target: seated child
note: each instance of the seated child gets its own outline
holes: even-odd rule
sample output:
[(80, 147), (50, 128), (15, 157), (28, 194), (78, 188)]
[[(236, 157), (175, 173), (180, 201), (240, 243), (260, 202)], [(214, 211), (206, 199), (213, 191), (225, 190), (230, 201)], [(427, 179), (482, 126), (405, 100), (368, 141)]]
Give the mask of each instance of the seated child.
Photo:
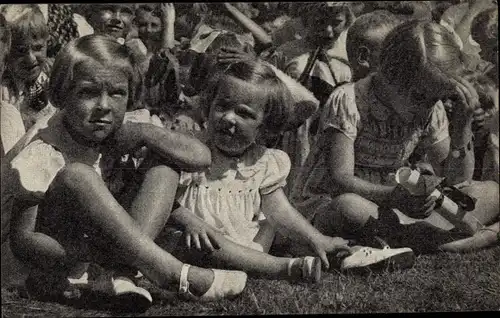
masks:
[[(381, 237), (396, 245), (408, 246), (419, 251), (465, 251), (483, 248), (494, 243), (498, 232), (498, 184), (494, 182), (471, 182), (474, 163), (471, 145), (473, 110), (478, 107), (478, 96), (472, 85), (460, 77), (464, 69), (460, 47), (449, 30), (436, 23), (415, 21), (399, 25), (386, 38), (380, 56), (380, 68), (378, 72), (360, 80), (337, 88), (330, 97), (321, 117), (321, 136), (299, 177), (292, 195), (292, 203), (323, 233), (329, 235), (348, 233), (369, 241), (374, 237)], [(474, 210), (452, 224), (435, 211), (439, 206), (437, 198), (429, 196), (435, 186), (429, 185), (425, 195), (413, 195), (395, 182), (394, 174), (401, 166), (407, 166), (407, 161), (417, 146), (422, 147), (436, 174), (446, 178), (446, 185), (455, 185), (464, 193), (477, 199)], [(453, 115), (448, 119), (442, 100), (453, 99)]]
[(346, 43), (347, 53), (351, 69), (353, 81), (357, 81), (376, 71), (379, 64), (380, 53), (383, 41), (388, 34), (398, 25), (403, 22), (397, 16), (387, 11), (381, 10), (377, 10), (372, 12), (364, 14), (356, 18), (352, 26), (348, 29)]
[[(149, 124), (129, 122), (122, 124), (127, 109), (133, 109), (140, 94), (140, 79), (129, 51), (112, 38), (96, 35), (89, 35), (71, 42), (58, 55), (51, 75), (50, 98), (59, 111), (42, 125), (30, 143), (12, 159), (2, 171), (2, 203), (13, 205), (11, 228), (11, 247), (16, 256), (33, 267), (33, 272), (26, 282), (29, 293), (38, 297), (60, 297), (70, 290), (75, 278), (85, 281), (86, 273), (77, 270), (82, 262), (94, 262), (112, 271), (112, 276), (102, 292), (123, 301), (118, 304), (133, 310), (145, 309), (153, 303), (149, 292), (135, 285), (133, 278), (138, 268), (148, 279), (164, 288), (169, 288), (180, 282), (180, 294), (203, 300), (213, 300), (238, 295), (245, 286), (246, 274), (235, 271), (224, 271), (193, 267), (186, 273), (181, 262), (155, 244), (154, 240), (167, 221), (174, 201), (179, 170), (193, 171), (209, 164), (209, 150), (196, 139)], [(154, 152), (143, 161), (141, 180), (131, 180), (141, 185), (131, 201), (123, 205), (118, 194), (122, 189), (109, 189), (110, 174), (108, 163), (144, 145)], [(2, 236), (9, 217), (6, 206), (2, 206)]]
[[(173, 254), (217, 267), (238, 269), (259, 276), (277, 279), (303, 279), (307, 281), (319, 281), (321, 272), (321, 261), (325, 268), (329, 267), (329, 257), (340, 251), (349, 249), (346, 240), (323, 235), (316, 230), (290, 204), (283, 191), (290, 168), (290, 161), (287, 154), (280, 150), (268, 148), (257, 144), (259, 135), (282, 130), (293, 110), (289, 90), (269, 65), (257, 60), (247, 60), (232, 64), (212, 79), (203, 96), (204, 111), (208, 114), (208, 128), (202, 136), (212, 152), (212, 165), (204, 172), (182, 173), (179, 183), (179, 208), (172, 213), (171, 220), (183, 230), (185, 241), (173, 247)], [(317, 257), (290, 258), (273, 256), (268, 253), (276, 230), (299, 245), (305, 245), (310, 253), (314, 253)]]
[(37, 4), (24, 4), (22, 5), (4, 5), (1, 10), (7, 22), (12, 34), (11, 48), (6, 61), (6, 68), (2, 84), (2, 100), (16, 107), (21, 114), (25, 130), (29, 129), (38, 119), (55, 111), (54, 107), (48, 102), (47, 90), (50, 68), (46, 55), (46, 50), (48, 35), (47, 24)]

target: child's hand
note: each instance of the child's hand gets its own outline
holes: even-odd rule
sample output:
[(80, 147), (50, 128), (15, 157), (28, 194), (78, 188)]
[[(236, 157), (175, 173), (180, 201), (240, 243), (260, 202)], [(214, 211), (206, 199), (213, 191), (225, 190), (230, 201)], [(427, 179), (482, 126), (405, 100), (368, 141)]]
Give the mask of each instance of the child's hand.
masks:
[(220, 52), (217, 56), (217, 62), (222, 64), (226, 64), (235, 63), (247, 60), (251, 60), (255, 57), (250, 53), (239, 50), (234, 48), (226, 47), (222, 47)]
[(212, 226), (203, 221), (202, 219), (195, 215), (189, 212), (189, 217), (184, 218), (185, 233), (186, 245), (189, 249), (194, 245), (200, 252), (203, 247), (210, 252), (220, 248), (220, 247), (215, 238), (214, 233), (223, 234), (225, 233), (223, 231)]
[(459, 77), (451, 78), (449, 79), (454, 85), (450, 98), (452, 100), (453, 106), (451, 110), (451, 122), (453, 126), (458, 128), (460, 127), (464, 128), (464, 124), (472, 120), (472, 117), (475, 110), (480, 107), (479, 95), (476, 90), (469, 81), (463, 78)]
[(426, 162), (416, 162), (412, 167), (412, 169), (417, 170), (420, 174), (425, 175), (435, 175), (434, 169), (431, 164), (430, 164)]
[(486, 119), (490, 118), (492, 116), (490, 112), (486, 112), (483, 108), (477, 108), (473, 113), (473, 121), (472, 126), (473, 132), (481, 134), (481, 133), (485, 133), (485, 131), (484, 127)]
[(173, 3), (160, 3), (160, 7), (162, 19), (164, 23), (173, 23), (175, 20), (175, 8)]
[(390, 198), (389, 207), (392, 208), (396, 208), (410, 217), (420, 219), (428, 217), (434, 209), (436, 197), (426, 194), (419, 196), (413, 195), (402, 186), (398, 185), (391, 194)]
[(312, 247), (318, 256), (320, 257), (325, 268), (328, 269), (330, 265), (327, 256), (327, 254), (342, 252), (348, 252), (350, 255), (350, 249), (348, 246), (348, 241), (340, 237), (332, 237), (321, 235), (312, 245)]

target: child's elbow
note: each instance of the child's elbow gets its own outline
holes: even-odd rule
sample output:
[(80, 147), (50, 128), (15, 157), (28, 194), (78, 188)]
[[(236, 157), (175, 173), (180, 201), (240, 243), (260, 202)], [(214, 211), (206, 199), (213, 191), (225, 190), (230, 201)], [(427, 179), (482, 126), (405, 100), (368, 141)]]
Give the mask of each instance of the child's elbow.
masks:
[(184, 169), (188, 172), (197, 171), (207, 168), (211, 165), (211, 153), (208, 147), (204, 144), (198, 141), (199, 142), (194, 142), (191, 146), (189, 158), (190, 165)]

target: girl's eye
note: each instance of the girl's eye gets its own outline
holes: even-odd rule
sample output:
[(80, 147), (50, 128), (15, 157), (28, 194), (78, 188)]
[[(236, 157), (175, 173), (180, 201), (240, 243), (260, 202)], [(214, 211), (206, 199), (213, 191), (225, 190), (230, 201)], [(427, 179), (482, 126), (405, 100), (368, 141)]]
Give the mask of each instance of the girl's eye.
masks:
[(97, 88), (89, 87), (84, 87), (86, 88), (82, 88), (77, 91), (77, 95), (80, 96), (95, 96), (99, 94), (99, 90)]
[(110, 95), (114, 97), (124, 97), (127, 93), (127, 91), (121, 89), (119, 90), (114, 90), (110, 92)]
[(237, 113), (240, 117), (250, 119), (255, 119), (254, 113), (253, 115), (252, 113), (245, 110), (239, 110)]
[(44, 47), (44, 45), (38, 44), (39, 45), (35, 45), (32, 47), (33, 51), (37, 51), (37, 52), (41, 51)]
[(215, 110), (219, 111), (223, 111), (229, 108), (231, 106), (227, 103), (223, 102), (217, 102), (215, 105)]

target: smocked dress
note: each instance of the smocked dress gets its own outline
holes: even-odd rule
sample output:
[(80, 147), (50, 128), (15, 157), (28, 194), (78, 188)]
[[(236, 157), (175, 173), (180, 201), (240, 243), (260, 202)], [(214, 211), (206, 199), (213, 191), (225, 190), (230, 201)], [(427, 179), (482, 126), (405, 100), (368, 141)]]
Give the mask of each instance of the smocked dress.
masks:
[(266, 220), (266, 211), (261, 210), (261, 197), (285, 186), (287, 177), (290, 170), (290, 161), (288, 155), (281, 150), (271, 149), (258, 145), (254, 145), (241, 157), (237, 159), (227, 157), (212, 148), (212, 166), (204, 172), (187, 173), (182, 171), (179, 184), (179, 203), (206, 222), (215, 227), (223, 230), (228, 238), (237, 243), (256, 250), (267, 252), (274, 237), (274, 231), (271, 225)]

